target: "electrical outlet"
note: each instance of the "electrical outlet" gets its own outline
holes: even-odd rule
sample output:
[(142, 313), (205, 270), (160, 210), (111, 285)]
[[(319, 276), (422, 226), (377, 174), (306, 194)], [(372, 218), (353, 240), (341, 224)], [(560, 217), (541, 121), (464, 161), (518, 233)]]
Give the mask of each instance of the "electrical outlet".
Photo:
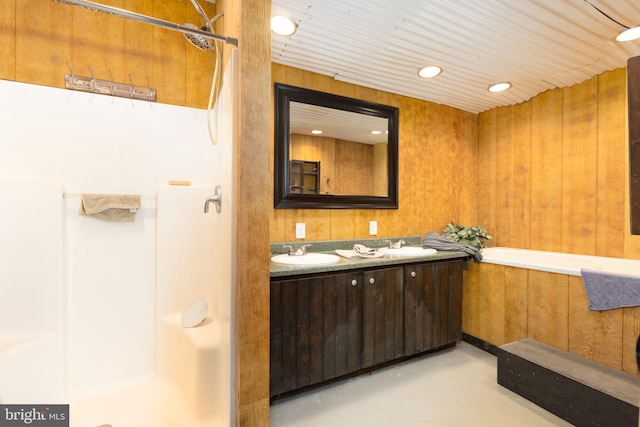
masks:
[(369, 234), (372, 235), (377, 235), (377, 221), (370, 221), (369, 224)]
[(305, 223), (296, 223), (296, 238), (299, 239), (304, 239), (305, 237)]

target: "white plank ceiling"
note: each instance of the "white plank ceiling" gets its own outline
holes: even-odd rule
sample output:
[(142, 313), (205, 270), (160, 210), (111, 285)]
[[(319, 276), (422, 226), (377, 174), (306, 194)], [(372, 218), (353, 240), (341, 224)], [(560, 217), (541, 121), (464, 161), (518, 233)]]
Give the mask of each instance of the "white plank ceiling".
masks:
[[(625, 26), (632, 27), (640, 25), (640, 0), (492, 0), (272, 0), (272, 14), (289, 16), (298, 24), (297, 32), (288, 38), (272, 34), (272, 61), (281, 64), (333, 77), (337, 80), (443, 104), (476, 113), (499, 106), (517, 104), (549, 89), (574, 85), (609, 70), (625, 67), (627, 59), (640, 54), (640, 40), (621, 43), (614, 38)], [(440, 65), (444, 71), (437, 78), (420, 79), (416, 72), (425, 65)], [(508, 81), (514, 86), (506, 92), (494, 94), (487, 91), (488, 86), (497, 81)]]

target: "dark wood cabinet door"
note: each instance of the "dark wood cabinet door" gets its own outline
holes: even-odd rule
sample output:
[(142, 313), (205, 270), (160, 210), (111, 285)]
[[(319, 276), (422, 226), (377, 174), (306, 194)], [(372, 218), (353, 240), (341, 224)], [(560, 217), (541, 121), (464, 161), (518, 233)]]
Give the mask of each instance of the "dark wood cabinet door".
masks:
[(307, 386), (315, 384), (359, 370), (362, 364), (362, 273), (356, 272), (278, 281), (271, 282), (271, 314), (270, 395), (274, 396)]
[(405, 354), (408, 356), (434, 348), (433, 341), (434, 305), (433, 278), (433, 270), (434, 264), (419, 264), (404, 267), (404, 299), (405, 331)]
[(405, 351), (406, 355), (411, 355), (443, 346), (458, 341), (462, 336), (462, 298), (463, 260), (454, 260), (443, 262), (411, 265), (404, 268), (404, 295)]
[(433, 340), (434, 347), (438, 347), (453, 343), (462, 338), (462, 303), (463, 261), (457, 260), (434, 264), (433, 288), (435, 305), (434, 309)]
[(363, 298), (364, 302), (363, 325), (363, 367), (369, 367), (404, 356), (403, 315), (403, 300), (402, 289), (403, 271), (402, 266), (377, 270), (365, 271), (363, 276), (364, 282)]

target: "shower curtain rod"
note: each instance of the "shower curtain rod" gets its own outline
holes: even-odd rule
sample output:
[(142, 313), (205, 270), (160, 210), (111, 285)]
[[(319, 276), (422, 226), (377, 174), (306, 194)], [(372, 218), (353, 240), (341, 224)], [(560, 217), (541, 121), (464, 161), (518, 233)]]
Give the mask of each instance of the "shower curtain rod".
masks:
[(122, 9), (85, 0), (52, 0), (57, 2), (82, 7), (87, 9), (105, 13), (132, 20), (180, 32), (184, 34), (190, 34), (216, 40), (222, 41), (238, 47), (238, 39), (230, 37), (222, 36), (209, 32), (181, 25), (168, 21), (140, 14)]

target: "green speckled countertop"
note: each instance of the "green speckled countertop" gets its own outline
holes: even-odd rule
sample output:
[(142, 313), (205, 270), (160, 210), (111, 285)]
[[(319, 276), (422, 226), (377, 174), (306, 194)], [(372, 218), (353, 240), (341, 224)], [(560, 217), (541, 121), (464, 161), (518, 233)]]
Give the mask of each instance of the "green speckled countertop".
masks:
[[(380, 258), (349, 258), (340, 257), (339, 261), (333, 264), (306, 266), (288, 265), (270, 262), (270, 278), (279, 278), (307, 274), (334, 272), (391, 265), (399, 265), (427, 261), (431, 261), (460, 258), (469, 258), (469, 255), (463, 252), (445, 251), (438, 251), (435, 255), (401, 256), (385, 255)], [(271, 255), (287, 253), (287, 249), (283, 248), (283, 245), (290, 245), (295, 249), (303, 245), (312, 245), (307, 248), (307, 252), (334, 253), (336, 249), (352, 250), (354, 244), (358, 243), (373, 248), (380, 248), (389, 246), (387, 240), (395, 242), (401, 238), (405, 240), (405, 246), (421, 246), (421, 236), (413, 236), (409, 237), (396, 237), (369, 239), (321, 241), (302, 241), (271, 243)]]

